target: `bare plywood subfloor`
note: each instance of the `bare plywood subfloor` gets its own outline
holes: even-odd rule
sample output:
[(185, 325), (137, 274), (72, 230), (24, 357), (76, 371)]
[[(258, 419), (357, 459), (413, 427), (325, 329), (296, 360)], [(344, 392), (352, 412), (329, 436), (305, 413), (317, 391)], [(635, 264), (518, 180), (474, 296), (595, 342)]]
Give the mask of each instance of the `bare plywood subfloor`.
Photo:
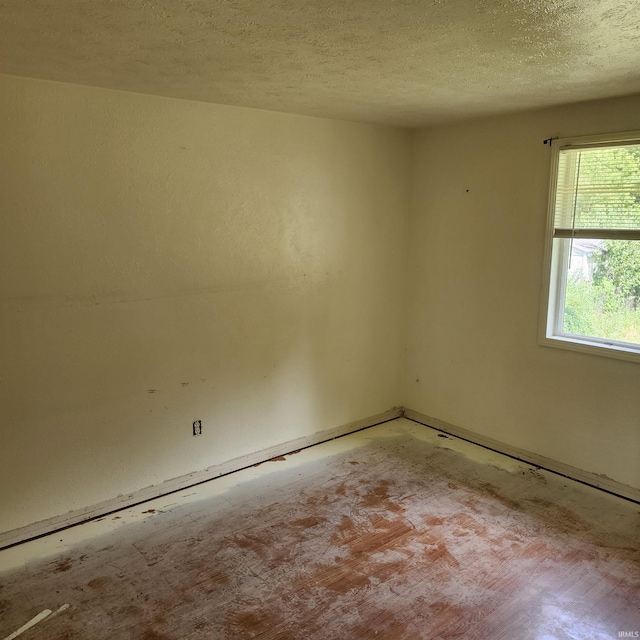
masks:
[[(32, 556), (68, 544), (61, 555), (16, 561), (16, 550), (0, 551), (0, 567), (15, 565), (0, 576), (0, 638), (6, 637), (44, 609), (69, 608), (36, 624), (21, 639), (45, 638), (178, 640), (255, 638), (266, 639), (312, 638), (467, 639), (595, 640), (617, 638), (620, 631), (640, 631), (640, 507), (400, 419), (263, 465), (235, 478), (209, 497), (164, 499), (164, 513), (159, 502), (109, 517), (101, 524), (77, 527), (92, 532), (83, 541), (66, 532), (32, 547)], [(90, 529), (129, 519), (134, 521), (111, 532)]]

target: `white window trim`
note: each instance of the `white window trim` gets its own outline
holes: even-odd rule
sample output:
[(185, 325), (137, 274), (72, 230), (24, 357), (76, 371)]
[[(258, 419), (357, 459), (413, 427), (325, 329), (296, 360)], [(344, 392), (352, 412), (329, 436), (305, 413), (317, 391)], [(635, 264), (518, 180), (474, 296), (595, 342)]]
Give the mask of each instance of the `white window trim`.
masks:
[(607, 134), (557, 139), (552, 139), (552, 151), (547, 220), (544, 253), (544, 268), (540, 309), (538, 343), (543, 346), (553, 347), (578, 352), (636, 362), (640, 362), (640, 345), (561, 333), (554, 325), (559, 317), (557, 311), (560, 305), (564, 306), (564, 301), (559, 299), (564, 286), (558, 287), (558, 277), (551, 278), (552, 274), (558, 273), (562, 256), (554, 256), (552, 249), (555, 215), (555, 203), (559, 154), (560, 150), (574, 147), (601, 146), (630, 141), (640, 141), (640, 131), (632, 131)]

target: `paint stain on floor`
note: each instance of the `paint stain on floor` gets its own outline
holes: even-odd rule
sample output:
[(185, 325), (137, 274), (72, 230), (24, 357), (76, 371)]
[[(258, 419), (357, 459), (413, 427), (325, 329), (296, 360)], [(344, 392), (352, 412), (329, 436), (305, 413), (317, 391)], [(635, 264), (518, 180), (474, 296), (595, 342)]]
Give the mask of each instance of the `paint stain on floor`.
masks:
[(51, 563), (36, 563), (0, 578), (1, 638), (9, 634), (43, 609), (70, 603), (69, 609), (30, 632), (32, 638), (164, 640), (245, 639), (357, 639), (598, 640), (618, 638), (618, 631), (640, 630), (640, 553), (638, 549), (640, 518), (637, 506), (589, 491), (551, 475), (522, 474), (476, 463), (449, 449), (398, 435), (348, 453), (298, 468), (296, 478), (273, 491), (256, 482), (251, 496), (209, 513), (206, 505), (179, 507), (148, 520), (128, 526)]

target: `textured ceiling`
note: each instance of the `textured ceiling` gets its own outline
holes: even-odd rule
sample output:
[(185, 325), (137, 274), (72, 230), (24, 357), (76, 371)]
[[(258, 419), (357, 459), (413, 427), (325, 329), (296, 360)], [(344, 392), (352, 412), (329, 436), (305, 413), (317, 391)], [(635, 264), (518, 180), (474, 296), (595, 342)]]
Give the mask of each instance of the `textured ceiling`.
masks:
[(640, 92), (640, 0), (631, 0), (49, 0), (0, 0), (0, 73), (41, 78), (205, 101), (322, 116), (413, 126), (456, 118)]

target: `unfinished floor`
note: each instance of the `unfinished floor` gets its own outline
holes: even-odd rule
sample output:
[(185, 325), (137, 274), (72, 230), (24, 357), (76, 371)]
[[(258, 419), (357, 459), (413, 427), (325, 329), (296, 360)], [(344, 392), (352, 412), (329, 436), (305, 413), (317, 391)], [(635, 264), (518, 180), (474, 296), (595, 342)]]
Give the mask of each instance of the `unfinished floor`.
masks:
[(605, 640), (640, 631), (640, 506), (402, 419), (398, 419), (23, 545), (0, 552), (0, 637), (5, 639), (45, 609), (53, 612), (20, 635), (20, 639), (139, 639), (150, 640), (350, 638), (521, 640)]

